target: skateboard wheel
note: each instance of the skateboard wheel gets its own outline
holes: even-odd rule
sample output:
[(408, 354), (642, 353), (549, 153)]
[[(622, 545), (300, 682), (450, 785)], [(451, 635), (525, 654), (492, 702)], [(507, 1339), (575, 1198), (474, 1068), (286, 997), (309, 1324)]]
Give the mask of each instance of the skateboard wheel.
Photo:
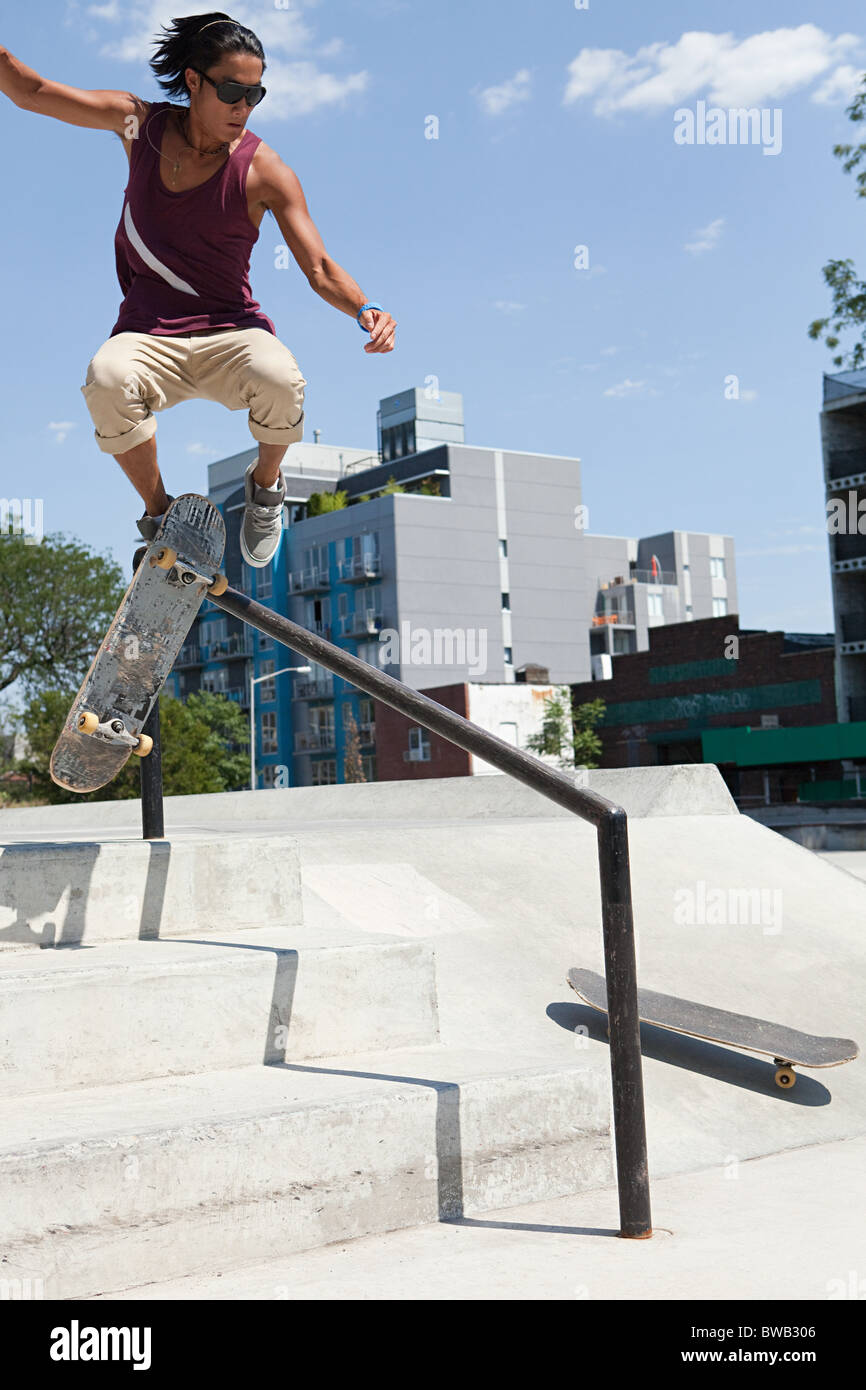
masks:
[(221, 573), (216, 575), (210, 586), (210, 592), (216, 596), (218, 596), (225, 592), (228, 586), (228, 578)]
[(97, 715), (90, 711), (86, 711), (80, 714), (77, 727), (79, 732), (85, 734), (90, 735), (98, 728), (99, 722)]
[(136, 756), (145, 757), (152, 751), (153, 745), (153, 738), (142, 733), (139, 737), (138, 746), (133, 750)]
[(169, 547), (163, 547), (156, 552), (152, 559), (152, 564), (156, 567), (166, 571), (171, 569), (175, 564), (177, 560), (177, 552), (173, 549)]
[(789, 1089), (793, 1087), (796, 1081), (796, 1075), (792, 1067), (786, 1066), (780, 1066), (775, 1073), (775, 1081), (777, 1085), (784, 1089)]

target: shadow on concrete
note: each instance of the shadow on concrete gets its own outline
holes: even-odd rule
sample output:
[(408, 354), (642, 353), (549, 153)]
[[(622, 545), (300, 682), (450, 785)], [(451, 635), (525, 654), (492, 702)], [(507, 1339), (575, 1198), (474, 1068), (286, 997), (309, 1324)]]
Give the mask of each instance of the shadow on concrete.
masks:
[[(776, 1068), (773, 1061), (646, 1023), (641, 1023), (641, 1048), (643, 1056), (698, 1073), (726, 1083), (766, 1095), (783, 1103), (812, 1107), (826, 1106), (832, 1102), (832, 1095), (821, 1082), (799, 1070), (794, 1088), (786, 1090), (776, 1085), (774, 1078)], [(546, 1012), (553, 1022), (572, 1033), (578, 1028), (594, 1040), (608, 1042), (607, 1017), (588, 1005), (558, 1001), (548, 1006)]]
[[(91, 948), (85, 941), (87, 908), (95, 865), (105, 842), (56, 842), (38, 841), (5, 845), (0, 856), (0, 909), (9, 908), (16, 914), (12, 922), (0, 928), (0, 941), (43, 948)], [(149, 842), (149, 860), (141, 907), (138, 935), (140, 939), (158, 939), (163, 917), (171, 848), (168, 841)], [(44, 921), (38, 931), (31, 923), (52, 913), (56, 920)], [(46, 852), (52, 853), (52, 858), (45, 860)]]
[[(199, 944), (210, 948), (219, 946), (226, 950), (255, 951), (273, 954), (276, 958), (274, 979), (262, 1060), (264, 1065), (285, 1064), (300, 955), (296, 949), (251, 943), (227, 942), (213, 938), (207, 939), (184, 937), (174, 939), (180, 944)], [(167, 937), (162, 944), (170, 944), (172, 939)]]
[[(0, 909), (7, 908), (15, 912), (14, 920), (0, 929), (0, 941), (43, 948), (80, 945), (84, 936), (86, 907), (94, 867), (101, 849), (99, 842), (66, 843), (65, 842), (22, 842), (5, 846), (0, 861)], [(38, 856), (44, 857), (46, 850), (59, 852), (50, 864), (38, 863)], [(38, 931), (30, 923), (49, 914), (55, 914), (55, 920), (44, 921)], [(68, 900), (64, 906), (62, 900), (68, 891)]]
[(162, 923), (172, 846), (170, 840), (146, 841), (149, 849), (149, 859), (140, 915), (138, 935), (140, 940), (151, 940), (158, 939)]

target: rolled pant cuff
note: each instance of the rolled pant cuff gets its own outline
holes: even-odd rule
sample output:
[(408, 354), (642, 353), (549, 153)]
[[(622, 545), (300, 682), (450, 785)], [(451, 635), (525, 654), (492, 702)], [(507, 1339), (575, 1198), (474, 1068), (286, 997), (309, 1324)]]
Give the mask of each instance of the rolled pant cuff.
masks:
[(156, 433), (157, 423), (156, 418), (152, 415), (140, 422), (131, 429), (117, 436), (102, 436), (94, 429), (94, 437), (100, 450), (111, 455), (117, 455), (122, 454), (153, 437)]
[(250, 417), (249, 422), (250, 432), (256, 441), (270, 444), (285, 445), (300, 441), (303, 437), (304, 415), (303, 413), (295, 425), (283, 428), (271, 428), (261, 425)]

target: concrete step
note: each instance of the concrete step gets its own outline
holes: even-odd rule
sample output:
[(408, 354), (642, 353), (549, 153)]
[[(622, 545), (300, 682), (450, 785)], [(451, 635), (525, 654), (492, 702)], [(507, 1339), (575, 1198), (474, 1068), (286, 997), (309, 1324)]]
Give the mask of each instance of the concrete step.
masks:
[(0, 1098), (285, 1061), (291, 1062), (349, 1052), (426, 1045), (438, 1041), (434, 955), (430, 943), (394, 938), (295, 926), (151, 941), (104, 943), (95, 947), (0, 953)]
[(586, 1056), (568, 1066), (530, 1055), (516, 1065), (508, 1055), (432, 1047), (407, 1051), (357, 1054), (316, 1064), (259, 1066), (0, 1102), (0, 1235), (4, 1281), (35, 1280), (45, 1298), (87, 1297), (164, 1279), (235, 1268), (350, 1238), (582, 1191), (612, 1182), (607, 1069)]
[(113, 940), (151, 939), (195, 933), (262, 927), (269, 924), (290, 925), (303, 921), (297, 844), (290, 836), (222, 837), (212, 834), (149, 842), (127, 839), (73, 843), (19, 843), (0, 846), (0, 950), (21, 950)]

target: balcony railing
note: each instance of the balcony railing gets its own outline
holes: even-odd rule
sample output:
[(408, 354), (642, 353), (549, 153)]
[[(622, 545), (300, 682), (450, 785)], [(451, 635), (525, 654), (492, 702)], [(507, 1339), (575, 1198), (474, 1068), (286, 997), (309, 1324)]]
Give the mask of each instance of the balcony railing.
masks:
[(202, 664), (202, 658), (200, 649), (197, 644), (191, 643), (182, 647), (175, 662), (175, 666), (193, 666)]
[(318, 680), (296, 680), (294, 684), (294, 700), (308, 700), (328, 698), (333, 696), (334, 690), (333, 677), (329, 677)]
[(361, 609), (345, 615), (340, 621), (340, 631), (342, 636), (351, 637), (358, 637), (376, 635), (382, 628), (384, 624), (384, 619), (381, 613), (374, 609)]
[(251, 634), (244, 632), (221, 638), (209, 643), (203, 641), (200, 647), (204, 661), (209, 661), (235, 657), (244, 657), (253, 655), (254, 646)]
[(375, 733), (375, 725), (372, 721), (368, 723), (362, 723), (358, 726), (360, 742), (365, 745), (374, 745), (376, 740)]
[(295, 734), (295, 753), (332, 751), (336, 748), (334, 729), (327, 728), (314, 730), (302, 731)]
[(341, 561), (339, 570), (341, 579), (347, 582), (361, 582), (365, 580), (381, 577), (381, 558), (377, 555), (370, 555), (366, 554)]
[(289, 576), (289, 593), (295, 594), (325, 591), (330, 585), (330, 579), (327, 571), (318, 567), (311, 567), (303, 570), (291, 572)]
[(654, 573), (650, 570), (642, 569), (634, 569), (613, 577), (598, 577), (596, 581), (597, 589), (602, 591), (635, 583), (673, 586), (677, 585), (676, 573), (659, 570)]
[(249, 704), (249, 691), (243, 686), (222, 687), (206, 682), (202, 682), (201, 689), (203, 693), (209, 693), (223, 696), (242, 707), (247, 708)]

